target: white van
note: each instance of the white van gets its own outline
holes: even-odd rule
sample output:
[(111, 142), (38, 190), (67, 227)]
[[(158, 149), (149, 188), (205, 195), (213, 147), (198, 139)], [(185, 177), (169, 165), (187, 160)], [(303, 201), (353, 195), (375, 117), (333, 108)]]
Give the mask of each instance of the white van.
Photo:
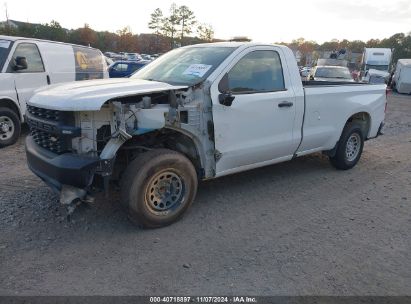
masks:
[(0, 147), (8, 146), (16, 142), (20, 134), (21, 125), (24, 121), (24, 116), (26, 109), (26, 103), (37, 88), (53, 84), (82, 80), (108, 78), (107, 66), (103, 55), (99, 50), (88, 47), (35, 39), (5, 36), (0, 36)]
[(392, 84), (393, 88), (394, 88), (400, 93), (411, 94), (411, 59), (399, 59), (397, 63), (396, 69), (393, 77)]

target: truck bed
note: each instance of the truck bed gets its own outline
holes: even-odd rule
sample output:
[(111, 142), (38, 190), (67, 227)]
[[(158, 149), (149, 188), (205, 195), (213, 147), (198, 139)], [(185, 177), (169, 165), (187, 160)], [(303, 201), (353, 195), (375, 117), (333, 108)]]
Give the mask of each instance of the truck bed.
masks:
[(349, 118), (356, 113), (363, 113), (375, 119), (369, 119), (370, 125), (367, 127), (368, 131), (365, 138), (371, 138), (376, 136), (381, 122), (384, 118), (385, 100), (385, 92), (386, 86), (383, 84), (372, 84), (352, 82), (345, 82), (303, 81), (305, 112), (303, 126), (303, 139), (299, 151), (312, 151), (316, 149), (323, 151), (333, 148), (337, 142), (344, 126)]

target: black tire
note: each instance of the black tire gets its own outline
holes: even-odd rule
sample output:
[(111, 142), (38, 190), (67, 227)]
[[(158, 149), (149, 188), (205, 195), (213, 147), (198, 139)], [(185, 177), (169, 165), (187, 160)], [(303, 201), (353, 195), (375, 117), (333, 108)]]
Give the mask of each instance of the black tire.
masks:
[[(12, 110), (8, 108), (1, 107), (0, 110), (0, 148), (12, 145), (17, 142), (21, 132), (21, 123), (19, 118), (17, 114)], [(9, 130), (2, 130), (3, 126)]]
[[(361, 127), (358, 123), (349, 123), (345, 127), (338, 143), (336, 151), (335, 156), (329, 158), (332, 165), (336, 168), (342, 170), (347, 170), (353, 168), (358, 162), (361, 156), (363, 150), (364, 144), (364, 136), (362, 132)], [(355, 146), (357, 147), (352, 149), (349, 148)], [(347, 148), (348, 144), (351, 146)]]
[(198, 182), (196, 171), (191, 161), (181, 154), (172, 150), (162, 149), (157, 149), (146, 152), (142, 154), (128, 165), (121, 179), (121, 201), (128, 213), (130, 220), (144, 228), (157, 228), (166, 226), (171, 224), (178, 220), (186, 211), (192, 203), (196, 195)]

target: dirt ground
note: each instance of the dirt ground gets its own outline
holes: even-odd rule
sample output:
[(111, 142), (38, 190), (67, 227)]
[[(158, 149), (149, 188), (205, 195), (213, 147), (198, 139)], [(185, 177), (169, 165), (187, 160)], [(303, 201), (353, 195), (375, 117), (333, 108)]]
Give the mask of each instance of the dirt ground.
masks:
[(360, 162), (353, 170), (337, 171), (330, 166), (326, 157), (316, 154), (285, 163), (202, 183), (196, 201), (186, 216), (179, 222), (166, 228), (154, 230), (142, 230), (132, 225), (121, 210), (117, 199), (107, 200), (101, 197), (91, 206), (78, 208), (69, 223), (65, 217), (65, 209), (59, 206), (58, 198), (26, 168), (23, 136), (17, 145), (0, 150), (0, 295), (285, 295), (411, 295), (411, 97), (395, 95), (390, 97), (386, 122), (386, 135), (367, 142)]

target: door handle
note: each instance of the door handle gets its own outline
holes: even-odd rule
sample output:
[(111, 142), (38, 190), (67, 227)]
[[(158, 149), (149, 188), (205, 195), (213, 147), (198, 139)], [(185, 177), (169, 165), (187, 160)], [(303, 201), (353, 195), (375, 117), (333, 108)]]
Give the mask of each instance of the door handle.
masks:
[(282, 103), (281, 101), (278, 105), (278, 107), (282, 108), (285, 107), (291, 107), (293, 106), (293, 102), (292, 102), (283, 101)]
[(49, 75), (46, 76), (47, 82), (47, 84), (50, 85), (51, 84), (50, 77)]

